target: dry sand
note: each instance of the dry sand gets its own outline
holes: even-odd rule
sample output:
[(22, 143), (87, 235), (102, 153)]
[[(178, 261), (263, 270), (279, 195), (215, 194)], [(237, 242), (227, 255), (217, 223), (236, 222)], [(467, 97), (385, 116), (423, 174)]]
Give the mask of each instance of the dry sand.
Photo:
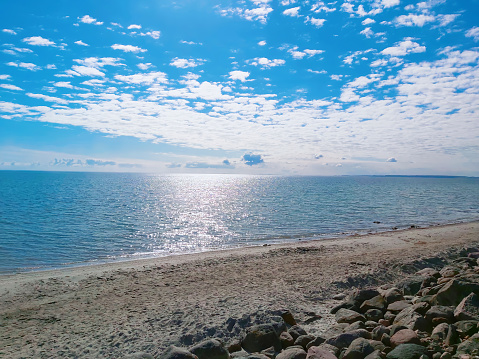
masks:
[(221, 336), (227, 341), (248, 323), (262, 321), (278, 309), (289, 309), (310, 333), (321, 333), (333, 320), (327, 311), (336, 303), (332, 297), (351, 288), (395, 281), (419, 268), (440, 263), (444, 258), (456, 255), (459, 248), (479, 245), (479, 222), (469, 223), (326, 240), (230, 250), (42, 272), (0, 276), (0, 357), (11, 358), (120, 358), (140, 350), (156, 356), (172, 343), (186, 346), (205, 337)]

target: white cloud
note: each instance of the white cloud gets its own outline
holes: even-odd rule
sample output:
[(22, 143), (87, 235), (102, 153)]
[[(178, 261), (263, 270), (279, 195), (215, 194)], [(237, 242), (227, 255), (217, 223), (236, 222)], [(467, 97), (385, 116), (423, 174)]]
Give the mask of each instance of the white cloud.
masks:
[(266, 41), (262, 40), (263, 41), (259, 41), (258, 44), (260, 46), (265, 46), (267, 44)]
[(74, 59), (73, 61), (79, 64), (84, 66), (91, 67), (100, 68), (106, 66), (126, 66), (120, 62), (124, 61), (120, 58), (106, 57), (98, 58), (100, 57), (87, 57), (89, 58), (79, 59)]
[(79, 41), (75, 41), (74, 43), (81, 46), (89, 46), (89, 45), (85, 43), (81, 40), (77, 40)]
[(67, 88), (72, 89), (75, 87), (69, 82), (57, 82), (53, 84), (56, 87)]
[(295, 7), (288, 9), (284, 10), (283, 13), (284, 15), (294, 17), (299, 17), (299, 13), (300, 7), (298, 6), (299, 7)]
[(201, 59), (184, 59), (176, 57), (175, 58), (171, 60), (170, 65), (179, 68), (185, 68), (196, 67), (201, 65), (204, 64), (205, 60)]
[(137, 67), (141, 69), (142, 70), (146, 70), (152, 66), (152, 64), (150, 63), (140, 63), (136, 65), (138, 66)]
[(81, 84), (89, 86), (94, 86), (92, 87), (99, 86), (103, 86), (105, 81), (104, 80), (94, 79), (90, 79), (92, 80), (83, 81)]
[(460, 16), (460, 14), (447, 14), (443, 15), (438, 15), (439, 25), (440, 26), (445, 26), (449, 24), (455, 20), (456, 18)]
[(392, 7), (398, 5), (399, 5), (400, 1), (401, 0), (382, 0), (382, 5), (386, 8)]
[(159, 84), (168, 82), (167, 78), (167, 74), (162, 72), (151, 72), (146, 74), (140, 73), (132, 75), (114, 75), (115, 79), (132, 84), (150, 85), (154, 83), (159, 83)]
[(427, 15), (421, 14), (417, 15), (413, 14), (408, 14), (410, 15), (402, 15), (394, 19), (394, 23), (398, 26), (416, 26), (423, 27), (426, 23), (430, 22), (434, 22), (436, 20), (435, 16), (431, 15)]
[(220, 15), (225, 16), (231, 16), (236, 15), (247, 20), (252, 21), (258, 21), (266, 25), (268, 14), (274, 10), (269, 6), (267, 1), (264, 2), (258, 2), (254, 4), (259, 7), (251, 9), (239, 8), (240, 7), (232, 8), (220, 9), (219, 11)]
[(245, 82), (247, 78), (250, 74), (249, 72), (236, 70), (237, 71), (233, 71), (229, 72), (229, 78), (233, 80), (240, 80), (241, 82)]
[(263, 69), (279, 66), (281, 66), (285, 64), (285, 60), (279, 59), (273, 59), (271, 60), (267, 58), (263, 57), (259, 58), (255, 58), (251, 61), (251, 65), (255, 66), (259, 66)]
[(0, 80), (6, 80), (11, 78), (11, 76), (9, 75), (3, 74), (1, 75), (0, 76)]
[(18, 63), (14, 62), (9, 62), (5, 64), (13, 67), (19, 67), (27, 69), (32, 71), (36, 71), (40, 69), (40, 67), (32, 63), (26, 63), (22, 62)]
[(23, 39), (22, 41), (28, 43), (29, 45), (40, 46), (53, 46), (56, 44), (55, 43), (51, 41), (40, 36), (35, 36), (31, 37), (28, 37)]
[(322, 27), (326, 21), (326, 19), (321, 19), (310, 17), (308, 15), (305, 22), (308, 23), (308, 22), (317, 27)]
[(193, 41), (188, 41), (182, 40), (179, 42), (183, 44), (194, 45), (202, 45), (202, 43), (197, 43)]
[[(313, 6), (312, 4), (311, 11), (318, 13), (321, 12), (325, 12), (327, 13), (336, 11), (336, 8), (326, 6), (326, 4), (322, 1), (317, 1)], [(332, 4), (331, 2), (330, 4)]]
[(86, 15), (79, 19), (82, 23), (98, 25), (102, 25), (104, 23), (102, 22), (97, 21), (97, 19), (93, 18), (88, 15)]
[(131, 45), (127, 45), (115, 44), (111, 46), (112, 49), (119, 50), (126, 52), (131, 52), (136, 53), (141, 52), (145, 52), (148, 50), (135, 46)]
[(143, 27), (140, 25), (132, 24), (128, 26), (127, 29), (140, 29)]
[(3, 89), (18, 91), (23, 91), (23, 89), (17, 86), (9, 84), (0, 84), (0, 87), (5, 88)]
[(149, 36), (153, 38), (154, 39), (159, 39), (161, 35), (161, 32), (159, 31), (149, 31), (145, 33), (140, 33), (140, 36)]
[(380, 52), (384, 55), (395, 56), (404, 56), (410, 53), (421, 53), (426, 51), (426, 47), (424, 46), (420, 46), (419, 44), (408, 39), (398, 43), (394, 46), (386, 48)]
[(376, 21), (370, 18), (366, 18), (366, 19), (362, 21), (362, 25), (368, 25), (376, 22)]
[(17, 34), (14, 30), (8, 29), (3, 29), (2, 32), (11, 34), (12, 35), (17, 35)]
[(41, 99), (48, 102), (53, 102), (61, 104), (68, 104), (68, 102), (62, 99), (56, 97), (46, 96), (48, 95), (30, 93), (26, 93), (26, 95), (32, 98)]
[(475, 40), (473, 41), (479, 41), (479, 27), (474, 27), (465, 32), (465, 36), (467, 37), (471, 37)]
[(372, 37), (374, 34), (374, 33), (371, 29), (370, 27), (367, 27), (361, 31), (360, 34), (364, 35), (368, 38)]
[(83, 66), (74, 65), (73, 67), (72, 65), (72, 70), (67, 70), (66, 73), (70, 75), (77, 76), (87, 76), (104, 77), (105, 75), (106, 74), (100, 71), (96, 68), (95, 67)]

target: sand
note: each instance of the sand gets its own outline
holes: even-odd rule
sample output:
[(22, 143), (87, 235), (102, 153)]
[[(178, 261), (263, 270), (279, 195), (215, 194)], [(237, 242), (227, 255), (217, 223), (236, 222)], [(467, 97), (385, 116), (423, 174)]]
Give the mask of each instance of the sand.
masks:
[(301, 324), (311, 333), (322, 333), (332, 322), (332, 316), (328, 314), (330, 308), (337, 303), (332, 297), (355, 287), (361, 287), (396, 281), (420, 268), (441, 263), (444, 258), (456, 255), (459, 248), (479, 245), (479, 222), (473, 222), (360, 236), (238, 249), (49, 271), (0, 276), (0, 358), (53, 358), (60, 357), (97, 358), (119, 358), (141, 351), (157, 356), (170, 344), (187, 346), (205, 337), (221, 336), (226, 342), (237, 335), (242, 326), (266, 320), (279, 309), (289, 309)]

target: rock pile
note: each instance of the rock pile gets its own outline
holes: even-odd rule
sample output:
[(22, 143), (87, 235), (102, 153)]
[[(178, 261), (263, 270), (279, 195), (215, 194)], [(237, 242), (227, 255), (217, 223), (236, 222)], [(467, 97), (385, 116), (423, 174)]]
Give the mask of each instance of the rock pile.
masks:
[[(207, 339), (187, 349), (172, 346), (159, 357), (163, 359), (347, 359), (420, 359), (479, 358), (479, 252), (471, 251), (467, 256), (456, 259), (438, 271), (432, 268), (422, 269), (412, 276), (395, 285), (384, 285), (377, 288), (356, 289), (349, 293), (342, 303), (330, 310), (335, 316), (337, 324), (332, 327), (322, 336), (309, 335), (295, 320), (289, 311), (281, 312), (279, 320), (269, 323), (253, 325), (246, 329), (242, 337), (226, 345), (220, 339)], [(148, 358), (148, 355), (138, 357)]]

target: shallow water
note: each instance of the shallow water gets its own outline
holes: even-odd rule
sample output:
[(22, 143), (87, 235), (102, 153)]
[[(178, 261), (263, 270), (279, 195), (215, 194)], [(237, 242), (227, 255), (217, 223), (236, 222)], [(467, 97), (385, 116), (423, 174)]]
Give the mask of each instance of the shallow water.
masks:
[(394, 227), (425, 226), (475, 220), (479, 220), (479, 178), (370, 177), (366, 176), (340, 177), (302, 177), (223, 175), (166, 175), (3, 171), (0, 175), (0, 273), (41, 269), (130, 258), (176, 254), (249, 245), (317, 238), (327, 238), (349, 234), (390, 230)]

